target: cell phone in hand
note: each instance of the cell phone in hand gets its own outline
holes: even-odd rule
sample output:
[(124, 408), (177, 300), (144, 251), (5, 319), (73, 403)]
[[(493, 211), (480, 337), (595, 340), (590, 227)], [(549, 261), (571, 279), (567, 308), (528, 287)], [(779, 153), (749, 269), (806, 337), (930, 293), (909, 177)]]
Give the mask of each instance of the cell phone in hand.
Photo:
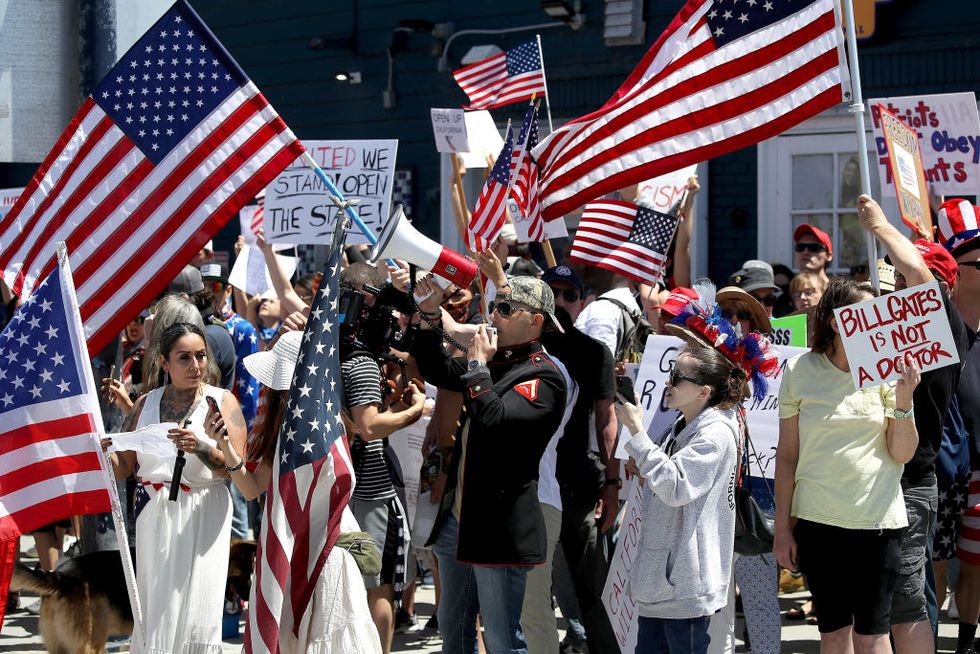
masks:
[(219, 416), (221, 415), (219, 407), (215, 399), (210, 396), (206, 396), (206, 401), (208, 405), (212, 412)]
[(636, 397), (634, 385), (632, 378), (626, 375), (621, 375), (616, 377), (616, 381), (617, 393), (622, 397), (624, 401), (630, 404), (635, 404), (635, 397)]

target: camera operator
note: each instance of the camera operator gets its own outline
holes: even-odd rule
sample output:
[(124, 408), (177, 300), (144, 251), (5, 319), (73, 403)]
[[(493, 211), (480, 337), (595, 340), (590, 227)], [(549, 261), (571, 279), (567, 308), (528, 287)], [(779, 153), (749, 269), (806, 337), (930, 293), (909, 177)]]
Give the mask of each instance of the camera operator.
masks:
[(539, 342), (544, 328), (562, 329), (554, 316), (554, 298), (550, 288), (537, 278), (515, 277), (499, 289), (491, 311), (494, 333), (481, 324), (464, 358), (450, 358), (442, 352), (441, 335), (433, 326), (441, 323), (440, 301), (443, 295), (437, 285), (421, 279), (416, 288), (420, 297), (431, 293), (419, 306), (424, 321), (410, 349), (426, 379), (440, 388), (464, 393), (464, 406), (439, 515), (429, 541), (436, 551), (445, 598), (438, 608), (444, 653), (469, 653), (475, 650), (475, 623), (478, 607), (483, 619), (488, 652), (527, 652), (526, 642), (519, 627), (529, 566), (540, 565), (546, 561), (547, 533), (536, 487), (541, 457), (564, 416), (566, 390), (563, 376)]
[[(421, 417), (425, 399), (424, 390), (408, 383), (403, 394), (385, 412), (382, 388), (387, 386), (377, 360), (388, 352), (383, 343), (365, 343), (364, 334), (377, 298), (364, 288), (381, 288), (386, 283), (385, 272), (364, 263), (354, 263), (341, 273), (340, 281), (343, 318), (341, 329), (341, 370), (344, 393), (344, 407), (354, 428), (352, 450), (356, 479), (350, 506), (361, 528), (372, 536), (382, 554), (382, 569), (379, 576), (365, 578), (369, 606), (386, 654), (390, 651), (394, 625), (395, 576), (404, 574), (404, 570), (396, 570), (406, 546), (407, 536), (405, 513), (398, 500), (392, 478), (395, 464), (386, 452), (388, 435), (415, 422)], [(368, 311), (359, 309), (361, 301)]]

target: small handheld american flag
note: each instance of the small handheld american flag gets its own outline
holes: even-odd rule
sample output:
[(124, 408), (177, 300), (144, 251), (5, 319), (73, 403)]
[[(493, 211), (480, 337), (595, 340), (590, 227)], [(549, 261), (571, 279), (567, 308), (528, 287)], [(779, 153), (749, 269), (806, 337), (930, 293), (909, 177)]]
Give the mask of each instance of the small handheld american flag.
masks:
[(505, 142), (472, 212), (466, 235), (466, 246), (473, 252), (485, 251), (498, 236), (507, 219), (507, 200), (509, 191), (511, 174), (511, 161), (513, 154), (513, 130), (508, 122)]
[(470, 99), (470, 105), (465, 109), (489, 109), (529, 99), (535, 95), (544, 95), (546, 90), (542, 58), (537, 41), (530, 41), (512, 49), (456, 70), (453, 75), (457, 82)]

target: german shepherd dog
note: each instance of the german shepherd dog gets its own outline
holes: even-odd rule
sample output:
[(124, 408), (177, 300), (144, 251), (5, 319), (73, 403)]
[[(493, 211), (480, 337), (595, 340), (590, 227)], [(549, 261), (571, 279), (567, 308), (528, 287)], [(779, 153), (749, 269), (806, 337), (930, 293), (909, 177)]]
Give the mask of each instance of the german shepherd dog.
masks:
[[(33, 592), (41, 595), (40, 630), (46, 649), (53, 654), (98, 654), (103, 652), (109, 636), (129, 636), (134, 628), (133, 617), (125, 580), (121, 558), (117, 550), (95, 552), (65, 560), (53, 573), (17, 565), (12, 576), (10, 589)], [(247, 598), (250, 591), (250, 582), (254, 566), (256, 543), (247, 541), (234, 541), (231, 546), (227, 593)]]

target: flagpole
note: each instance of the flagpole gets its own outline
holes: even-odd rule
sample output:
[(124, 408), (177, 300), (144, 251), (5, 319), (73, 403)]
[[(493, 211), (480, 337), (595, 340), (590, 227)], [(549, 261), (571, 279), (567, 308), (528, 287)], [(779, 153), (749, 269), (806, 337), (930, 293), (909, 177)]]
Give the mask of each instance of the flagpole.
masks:
[(550, 93), (548, 92), (543, 55), (543, 50), (541, 42), (540, 34), (536, 34), (537, 44), (539, 53), (539, 57), (541, 62), (542, 80), (545, 90), (545, 103), (549, 126), (549, 134), (554, 131), (550, 106)]
[[(855, 26), (852, 2), (848, 0), (843, 0), (841, 4), (844, 10), (844, 14), (850, 74), (852, 79), (852, 102), (849, 106), (849, 112), (855, 115), (857, 135), (859, 168), (863, 193), (871, 196), (870, 179), (868, 167), (868, 156), (863, 98), (860, 74)], [(874, 236), (870, 233), (866, 233), (866, 240), (870, 277), (871, 282), (875, 290), (880, 293), (880, 288), (877, 264), (878, 257), (877, 246)]]
[[(116, 480), (112, 470), (110, 454), (101, 450), (101, 438), (105, 436), (104, 422), (98, 400), (92, 397), (91, 410), (95, 424), (94, 444), (102, 454), (100, 461), (105, 478), (110, 501), (112, 518), (134, 621), (133, 637), (138, 643), (138, 648), (142, 649), (145, 635), (142, 610), (138, 593), (134, 567), (131, 555), (126, 524), (118, 494)], [(71, 274), (68, 251), (65, 241), (59, 241), (57, 245), (58, 265), (65, 279), (63, 290), (70, 295), (71, 315), (69, 319), (74, 321), (74, 331), (80, 339), (84, 337), (84, 329), (81, 321), (73, 278)], [(96, 387), (91, 366), (86, 364), (88, 360), (84, 356), (80, 358), (79, 372), (88, 390), (88, 395), (93, 397)], [(82, 344), (76, 342), (72, 348)]]

